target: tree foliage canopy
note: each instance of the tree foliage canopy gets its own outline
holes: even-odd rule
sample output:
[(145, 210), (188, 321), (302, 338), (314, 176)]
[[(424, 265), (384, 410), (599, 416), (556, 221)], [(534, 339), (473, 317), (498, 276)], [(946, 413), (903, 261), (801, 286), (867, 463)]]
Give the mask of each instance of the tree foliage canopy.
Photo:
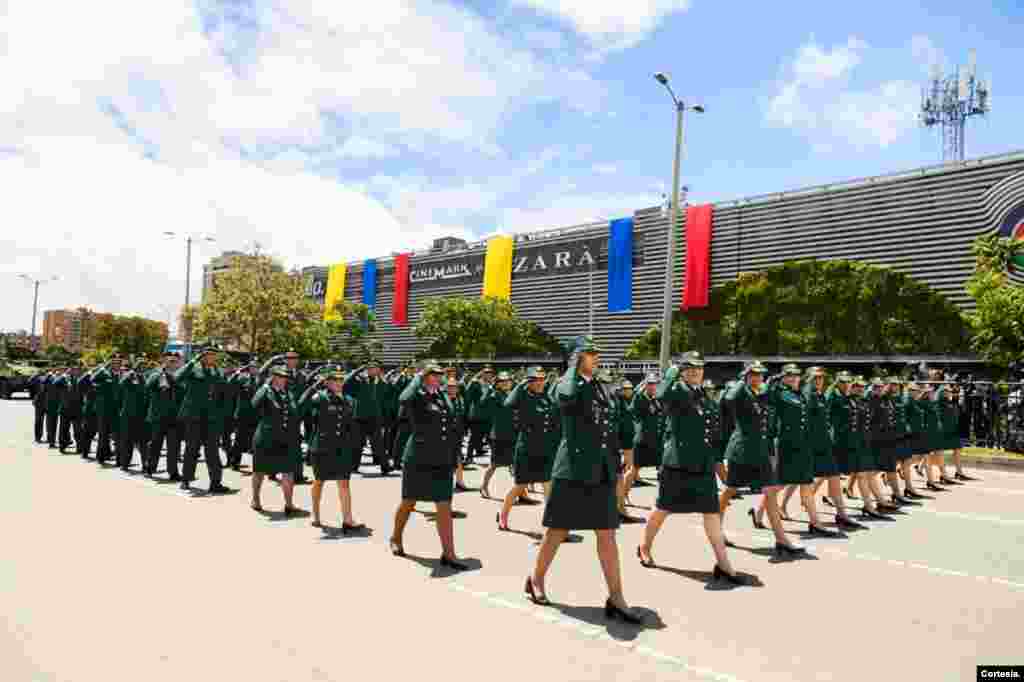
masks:
[(228, 269), (218, 275), (206, 302), (201, 305), (195, 322), (194, 339), (207, 338), (235, 344), (242, 350), (254, 353), (266, 353), (278, 350), (306, 337), (307, 328), (321, 318), (321, 305), (306, 298), (302, 278), (296, 273), (288, 273), (270, 257), (256, 255), (234, 258)]
[(106, 314), (96, 316), (93, 340), (96, 347), (110, 349), (124, 356), (155, 356), (161, 353), (167, 341), (167, 327), (163, 323), (136, 316), (121, 316)]
[[(844, 260), (820, 261), (791, 261), (759, 272), (742, 274), (738, 279), (711, 290), (707, 309), (685, 313), (677, 310), (673, 316), (671, 347), (674, 354), (694, 347), (708, 354), (748, 353), (757, 355), (947, 353), (964, 352), (969, 346), (968, 328), (958, 308), (942, 295), (906, 275), (890, 269)], [(652, 327), (626, 350), (626, 358), (656, 357), (660, 346), (661, 328)]]
[(294, 349), (304, 357), (336, 360), (340, 362), (360, 364), (376, 357), (383, 351), (383, 344), (371, 338), (377, 329), (375, 312), (364, 304), (342, 300), (334, 307), (341, 319), (325, 320), (319, 317), (295, 330), (283, 330), (274, 336), (274, 349)]
[(496, 298), (472, 298), (446, 297), (427, 299), (420, 321), (415, 328), (416, 337), (433, 341), (423, 356), (467, 359), (474, 358), (492, 358), (506, 356), (560, 353), (561, 347), (556, 339), (532, 322), (519, 317), (513, 305), (508, 301)]
[(993, 234), (980, 236), (975, 240), (973, 249), (976, 259), (975, 273), (967, 284), (967, 290), (976, 301), (976, 309), (967, 316), (973, 333), (971, 344), (973, 350), (988, 361), (1004, 367), (1017, 360), (1024, 358), (1024, 287), (1016, 285), (1009, 280), (1007, 273), (1012, 261), (1024, 253), (1024, 242), (1008, 239)]

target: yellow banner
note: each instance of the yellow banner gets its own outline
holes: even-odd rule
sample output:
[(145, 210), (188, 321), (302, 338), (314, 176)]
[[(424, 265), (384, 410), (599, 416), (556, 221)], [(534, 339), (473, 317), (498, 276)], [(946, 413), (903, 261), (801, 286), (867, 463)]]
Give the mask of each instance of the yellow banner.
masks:
[(330, 266), (327, 287), (325, 294), (324, 309), (324, 320), (337, 320), (341, 319), (341, 315), (333, 309), (337, 304), (344, 300), (344, 296), (347, 268), (346, 262)]
[(509, 300), (511, 291), (511, 280), (513, 260), (513, 238), (509, 236), (495, 236), (488, 241), (485, 258), (484, 271), (483, 297), (494, 297)]

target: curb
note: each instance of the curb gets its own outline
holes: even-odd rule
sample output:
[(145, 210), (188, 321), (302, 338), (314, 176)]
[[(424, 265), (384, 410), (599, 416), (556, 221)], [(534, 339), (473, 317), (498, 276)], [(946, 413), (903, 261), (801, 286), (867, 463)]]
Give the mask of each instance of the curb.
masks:
[[(1024, 472), (1024, 459), (1017, 459), (1001, 457), (979, 458), (962, 456), (962, 463), (967, 467), (986, 470), (998, 470), (1016, 472)], [(946, 455), (945, 460), (949, 465), (952, 461), (952, 455)]]

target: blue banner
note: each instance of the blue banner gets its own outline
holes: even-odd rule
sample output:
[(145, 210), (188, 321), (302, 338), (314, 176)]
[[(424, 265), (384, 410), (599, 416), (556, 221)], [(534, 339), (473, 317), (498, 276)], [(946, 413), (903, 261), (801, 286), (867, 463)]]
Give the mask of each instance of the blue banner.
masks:
[(376, 261), (368, 258), (364, 263), (363, 267), (362, 296), (362, 302), (370, 308), (374, 310), (376, 303), (377, 275), (377, 268)]
[(608, 312), (630, 312), (632, 307), (633, 229), (633, 217), (611, 220), (608, 253)]

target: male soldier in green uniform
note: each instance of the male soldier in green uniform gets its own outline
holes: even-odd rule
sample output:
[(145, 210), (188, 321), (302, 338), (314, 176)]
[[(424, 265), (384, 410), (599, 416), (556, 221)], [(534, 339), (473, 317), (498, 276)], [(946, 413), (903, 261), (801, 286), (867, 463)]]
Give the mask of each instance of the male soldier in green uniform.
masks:
[(97, 426), (97, 463), (102, 465), (113, 456), (111, 449), (111, 441), (116, 428), (116, 423), (119, 407), (118, 382), (121, 366), (121, 357), (115, 354), (109, 361), (97, 369), (93, 375), (92, 382), (95, 392), (95, 407)]
[[(306, 376), (299, 370), (300, 355), (294, 350), (289, 350), (284, 356), (286, 366), (288, 370), (288, 384), (287, 389), (292, 396), (297, 405), (307, 386)], [(297, 462), (297, 468), (294, 474), (293, 478), (295, 485), (299, 485), (309, 483), (304, 474), (303, 460), (300, 456)], [(311, 425), (307, 422), (304, 426), (307, 430), (307, 437)]]
[(234, 385), (235, 404), (234, 419), (236, 430), (235, 436), (228, 457), (228, 466), (236, 471), (240, 469), (243, 453), (252, 451), (252, 441), (258, 421), (258, 417), (251, 403), (253, 397), (258, 386), (255, 373), (256, 365), (251, 363), (240, 369), (229, 381)]
[(41, 443), (45, 442), (45, 419), (46, 411), (45, 390), (46, 384), (50, 377), (50, 370), (46, 370), (32, 377), (29, 384), (31, 398), (34, 409), (34, 443)]
[(118, 466), (126, 473), (131, 468), (136, 446), (139, 450), (143, 473), (148, 473), (145, 466), (147, 457), (143, 435), (146, 413), (145, 406), (145, 386), (141, 361), (119, 379), (121, 398), (119, 416), (119, 435), (117, 449)]
[(199, 451), (202, 446), (210, 481), (209, 494), (222, 494), (233, 492), (221, 483), (222, 472), (219, 451), (219, 429), (221, 425), (221, 406), (218, 402), (218, 389), (224, 378), (216, 366), (216, 350), (211, 347), (204, 350), (174, 374), (174, 382), (183, 395), (179, 416), (183, 426), (186, 445), (180, 489), (186, 493), (191, 493), (191, 483), (195, 478)]
[(82, 401), (83, 397), (82, 388), (80, 384), (81, 368), (80, 364), (73, 364), (61, 380), (60, 422), (58, 439), (59, 451), (63, 454), (71, 444), (72, 432), (77, 449), (80, 452), (82, 443)]
[(466, 455), (467, 461), (471, 462), (474, 458), (483, 454), (484, 441), (491, 429), (491, 425), (484, 414), (480, 413), (479, 405), (484, 395), (493, 382), (494, 369), (488, 364), (470, 382), (466, 389), (465, 395), (469, 421), (470, 438)]
[(173, 352), (164, 353), (163, 366), (150, 374), (146, 381), (146, 390), (149, 395), (147, 417), (151, 435), (146, 471), (149, 476), (154, 475), (158, 467), (162, 446), (167, 443), (167, 470), (170, 481), (180, 482), (179, 465), (181, 446), (181, 430), (177, 415), (180, 409), (181, 393), (174, 381), (174, 374), (180, 365), (180, 356)]
[(45, 424), (46, 438), (49, 448), (56, 449), (57, 445), (56, 441), (62, 390), (62, 380), (65, 369), (59, 368), (52, 373), (43, 386), (43, 398), (45, 405)]
[(357, 427), (357, 454), (360, 459), (365, 442), (369, 440), (374, 463), (380, 467), (381, 474), (387, 476), (391, 470), (384, 440), (384, 425), (385, 403), (388, 396), (388, 387), (381, 377), (381, 367), (375, 360), (359, 367), (349, 374), (343, 385), (343, 394), (356, 400), (355, 415)]
[(95, 407), (96, 395), (95, 388), (93, 384), (93, 376), (96, 368), (93, 368), (83, 374), (79, 381), (82, 394), (82, 438), (77, 443), (77, 449), (80, 456), (84, 459), (89, 459), (92, 441), (97, 431), (97, 420)]

